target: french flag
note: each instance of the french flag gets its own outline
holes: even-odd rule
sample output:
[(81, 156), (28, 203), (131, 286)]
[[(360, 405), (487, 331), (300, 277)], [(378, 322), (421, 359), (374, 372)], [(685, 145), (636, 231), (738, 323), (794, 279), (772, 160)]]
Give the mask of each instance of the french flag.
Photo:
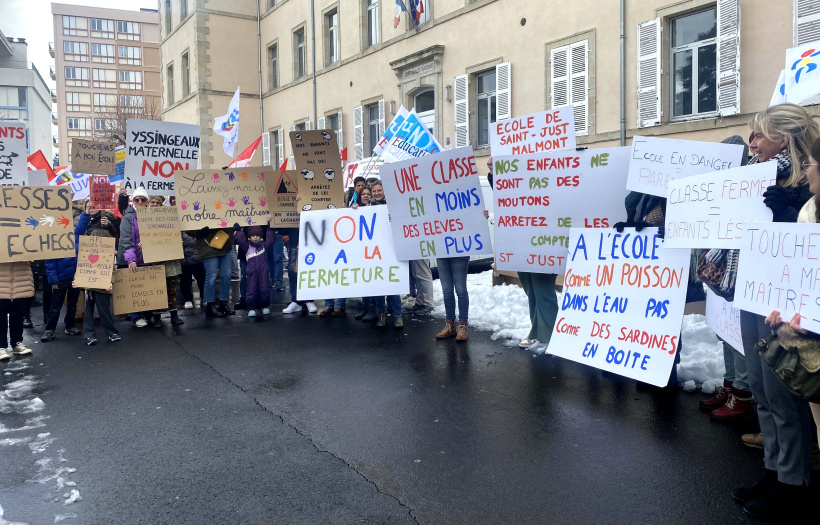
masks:
[[(406, 6), (402, 0), (396, 0), (396, 5), (394, 23), (394, 29), (398, 27), (401, 17), (401, 11), (407, 12)], [(414, 0), (410, 0), (411, 2)]]

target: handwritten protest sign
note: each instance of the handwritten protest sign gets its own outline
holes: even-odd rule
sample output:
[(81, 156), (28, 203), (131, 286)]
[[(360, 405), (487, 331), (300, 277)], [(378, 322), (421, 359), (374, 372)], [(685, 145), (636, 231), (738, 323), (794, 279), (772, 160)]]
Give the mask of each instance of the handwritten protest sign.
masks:
[(2, 186), (0, 192), (0, 262), (7, 262), (75, 257), (75, 244), (71, 193), (68, 187)]
[(176, 183), (176, 193), (182, 230), (196, 230), (206, 226), (223, 228), (232, 226), (236, 223), (246, 226), (267, 224), (268, 200), (265, 181), (274, 177), (273, 171), (268, 168), (241, 168), (224, 171), (210, 170), (177, 171), (174, 176)]
[(470, 146), (402, 162), (386, 164), (381, 167), (380, 172), (387, 201), (390, 207), (392, 230), (399, 260), (413, 260), (434, 257), (443, 258), (493, 253), (487, 220), (483, 217), (484, 203), (474, 156)]
[(301, 211), (341, 208), (345, 206), (344, 198), (343, 177), (336, 136), (334, 130), (290, 131), (291, 145), (293, 149), (296, 168), (300, 174), (298, 185), (302, 201)]
[(270, 173), (266, 173), (266, 177), (268, 201), (271, 214), (271, 226), (275, 228), (299, 228), (300, 213), (296, 197), (298, 190), (298, 171), (289, 170)]
[(748, 222), (743, 225), (744, 230), (740, 252), (734, 299), (734, 307), (765, 316), (775, 310), (779, 310), (783, 319), (789, 321), (796, 312), (806, 316), (800, 323), (803, 328), (820, 333), (820, 315), (814, 315), (820, 300), (820, 229), (817, 224)]
[(0, 124), (0, 185), (26, 185), (26, 174), (28, 165), (27, 160), (27, 142), (26, 138), (27, 132), (25, 126), (12, 124)]
[(558, 108), (524, 116), (503, 120), (490, 125), (490, 143), (493, 157), (504, 155), (520, 155), (576, 149), (575, 125), (573, 107), (568, 105)]
[(115, 270), (112, 281), (113, 287), (112, 291), (113, 295), (114, 315), (120, 315), (130, 313), (165, 309), (169, 306), (166, 288), (165, 269), (163, 265), (138, 267), (135, 272), (127, 268)]
[(184, 258), (178, 211), (176, 206), (161, 206), (157, 207), (136, 208), (143, 259), (145, 263), (152, 263), (180, 259)]
[(707, 289), (706, 296), (705, 314), (707, 326), (713, 330), (717, 336), (730, 345), (740, 353), (744, 354), (741, 332), (740, 319), (740, 310), (733, 305), (733, 303), (726, 300)]
[(175, 195), (174, 176), (175, 171), (196, 170), (200, 144), (200, 125), (138, 119), (128, 119), (124, 179), (129, 195), (138, 187), (145, 188), (148, 194)]
[(776, 163), (766, 162), (743, 167), (733, 168), (669, 181), (665, 226), (665, 246), (673, 248), (740, 248), (742, 237), (742, 224), (746, 221), (771, 221), (773, 212), (764, 204), (762, 195), (770, 185), (776, 184)]
[(379, 170), (381, 166), (385, 163), (384, 159), (377, 157), (371, 157), (348, 163), (345, 168), (346, 174), (344, 188), (352, 188), (355, 178), (360, 176), (366, 179), (380, 177)]
[(115, 186), (110, 183), (108, 177), (103, 175), (92, 175), (90, 178), (90, 187), (89, 191), (93, 209), (98, 210), (115, 210), (118, 198), (115, 190)]
[(623, 200), (626, 195), (625, 183), (631, 148), (611, 148), (559, 153), (494, 157), (494, 175), (493, 184), (496, 266), (501, 270), (543, 273), (563, 273), (569, 244), (570, 227), (609, 228), (625, 218)]
[(409, 291), (409, 276), (408, 263), (396, 259), (386, 205), (356, 209), (320, 210), (302, 213), (299, 244), (298, 279), (297, 299), (302, 300), (311, 300), (330, 297), (335, 298), (405, 294)]
[(694, 175), (740, 167), (744, 149), (742, 145), (634, 136), (633, 141), (633, 150), (626, 187), (630, 190), (663, 197), (667, 196), (668, 185), (670, 181)]
[(573, 228), (570, 235), (570, 248), (562, 298), (549, 348), (551, 353), (581, 363), (658, 386), (666, 386), (679, 343), (689, 271), (690, 250), (664, 248), (655, 228), (647, 228), (639, 232), (629, 227), (620, 234), (612, 230), (592, 230)]
[(78, 172), (92, 174), (114, 174), (115, 156), (115, 146), (112, 144), (74, 138), (72, 139), (71, 162), (73, 170)]
[(86, 235), (81, 235), (79, 239), (77, 261), (77, 267), (74, 279), (74, 283), (77, 288), (89, 288), (106, 290), (112, 282), (112, 276), (114, 269), (114, 261), (116, 254), (116, 239), (110, 238)]

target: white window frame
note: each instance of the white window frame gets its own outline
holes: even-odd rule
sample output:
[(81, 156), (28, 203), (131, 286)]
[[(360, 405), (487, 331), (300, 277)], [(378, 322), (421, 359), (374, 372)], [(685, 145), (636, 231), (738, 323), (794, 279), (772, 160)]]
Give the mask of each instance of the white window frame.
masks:
[(293, 68), (294, 80), (302, 78), (307, 75), (306, 33), (304, 25), (303, 26), (293, 31), (293, 39), (294, 61)]
[(64, 41), (64, 59), (68, 61), (89, 62), (88, 51), (88, 44), (84, 42)]
[[(717, 11), (716, 6), (710, 6), (704, 9), (683, 14), (669, 18), (669, 35), (670, 41), (669, 64), (669, 100), (670, 122), (677, 122), (703, 119), (716, 117), (719, 112), (717, 93), (718, 75), (716, 69), (715, 76), (715, 111), (698, 112), (698, 82), (694, 73), (698, 71), (698, 52), (700, 48), (715, 45), (716, 64), (720, 52), (717, 35), (713, 38), (698, 41), (673, 48), (671, 41), (672, 33), (671, 27), (675, 20), (714, 9), (717, 23)], [(675, 97), (674, 66), (674, 58), (677, 53), (685, 53), (690, 51), (692, 58), (691, 67), (693, 72), (692, 79), (692, 113), (684, 115), (675, 115), (674, 110)]]
[(366, 44), (365, 48), (374, 47), (380, 43), (380, 29), (379, 6), (379, 0), (364, 0), (365, 4), (365, 42)]
[(117, 95), (101, 93), (93, 93), (93, 104), (95, 112), (111, 112), (116, 110), (118, 103)]
[(117, 88), (117, 71), (113, 69), (93, 68), (92, 71), (92, 87), (96, 88), (115, 89)]
[(136, 90), (142, 90), (143, 86), (143, 79), (141, 71), (122, 70), (118, 70), (118, 75), (119, 87), (123, 89)]
[(142, 65), (142, 48), (135, 46), (129, 46), (117, 45), (117, 55), (119, 64), (136, 65)]
[(118, 38), (124, 40), (141, 41), (141, 28), (139, 22), (133, 22), (118, 20), (117, 23), (117, 28)]
[[(94, 38), (115, 39), (115, 25), (113, 19), (91, 18), (90, 21), (90, 36)], [(95, 25), (99, 26), (95, 29)]]
[[(327, 65), (333, 64), (339, 62), (340, 58), (339, 22), (339, 11), (338, 7), (335, 7), (324, 15), (327, 27), (327, 35), (328, 41), (327, 54)], [(335, 17), (335, 25), (330, 24)]]
[(550, 92), (551, 108), (556, 108), (567, 105), (572, 105), (575, 118), (575, 132), (577, 136), (585, 136), (589, 134), (589, 106), (588, 101), (589, 87), (589, 39), (579, 41), (551, 49), (550, 60), (550, 73), (551, 77)]
[(88, 36), (88, 19), (84, 17), (80, 17), (69, 15), (62, 15), (63, 35), (70, 36)]
[(116, 50), (114, 44), (107, 44), (91, 43), (91, 62), (96, 63), (101, 63), (114, 64), (116, 60), (115, 56)]
[(91, 93), (69, 92), (65, 92), (66, 111), (75, 112), (89, 112), (92, 110), (91, 99)]
[(64, 70), (65, 83), (67, 87), (89, 87), (88, 68), (84, 67), (66, 66), (65, 65)]

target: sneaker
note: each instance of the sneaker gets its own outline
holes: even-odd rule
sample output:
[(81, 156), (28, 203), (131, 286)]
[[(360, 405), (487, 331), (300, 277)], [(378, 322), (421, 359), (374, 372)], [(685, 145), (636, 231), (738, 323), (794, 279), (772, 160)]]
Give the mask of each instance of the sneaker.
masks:
[(87, 337), (85, 341), (87, 346), (92, 346), (97, 344), (97, 339), (93, 337)]
[(318, 314), (322, 317), (329, 317), (333, 313), (334, 309), (333, 307), (326, 307)]
[(19, 342), (13, 346), (13, 354), (16, 356), (24, 356), (32, 354), (32, 350), (26, 347), (22, 342)]
[(309, 313), (312, 314), (317, 313), (318, 310), (313, 301), (308, 301), (306, 304)]
[(539, 342), (535, 339), (531, 339), (527, 338), (518, 343), (519, 348), (529, 348)]
[(346, 308), (344, 307), (335, 307), (332, 314), (330, 315), (333, 317), (342, 317), (346, 315)]
[(136, 327), (139, 328), (143, 328), (147, 326), (148, 325), (147, 321), (143, 318), (139, 318), (132, 324)]
[(202, 303), (201, 302), (200, 300), (194, 300), (194, 305), (196, 308), (200, 308)]
[(23, 327), (26, 328), (31, 328), (34, 326), (32, 321), (31, 321), (30, 317), (27, 316), (23, 318)]
[(255, 309), (249, 309), (247, 313), (247, 315), (249, 318), (256, 317), (257, 313)]
[(286, 308), (281, 311), (285, 314), (298, 313), (302, 312), (302, 306), (300, 305), (296, 302), (291, 302)]
[(54, 339), (55, 335), (54, 331), (50, 330), (46, 330), (43, 334), (41, 338), (41, 342), (46, 342), (50, 341)]
[(699, 406), (699, 410), (710, 412), (718, 409), (725, 405), (728, 400), (732, 385), (732, 382), (724, 380), (724, 386), (719, 387), (712, 398), (700, 401)]
[(0, 361), (5, 361), (10, 359), (11, 357), (10, 355), (5, 348), (0, 348)]
[(81, 335), (81, 331), (75, 327), (73, 327), (65, 329), (64, 333), (67, 335), (73, 335), (71, 336)]
[(741, 437), (741, 441), (743, 444), (752, 448), (763, 449), (764, 445), (762, 435), (760, 432), (755, 434), (743, 434)]
[(725, 405), (711, 412), (711, 418), (717, 420), (723, 421), (750, 417), (755, 414), (755, 409), (752, 400), (751, 392), (743, 392), (745, 395), (741, 397), (735, 394), (742, 392), (733, 388), (727, 400)]
[(184, 304), (184, 309), (189, 310), (194, 308), (194, 306), (192, 302), (190, 301), (186, 301)]
[(108, 337), (110, 342), (118, 342), (122, 340), (121, 336), (118, 334), (114, 334)]
[(264, 315), (270, 315), (271, 311), (270, 308), (266, 308), (268, 307), (262, 309), (263, 316)]

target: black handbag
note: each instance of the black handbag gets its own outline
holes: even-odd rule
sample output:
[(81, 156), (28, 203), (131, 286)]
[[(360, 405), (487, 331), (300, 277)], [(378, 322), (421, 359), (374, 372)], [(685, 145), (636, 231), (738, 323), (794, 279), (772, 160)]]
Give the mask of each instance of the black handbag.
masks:
[(764, 363), (768, 366), (793, 394), (815, 403), (820, 403), (820, 338), (809, 336), (804, 336), (796, 332), (788, 325), (784, 323), (772, 335), (758, 341), (755, 347)]

